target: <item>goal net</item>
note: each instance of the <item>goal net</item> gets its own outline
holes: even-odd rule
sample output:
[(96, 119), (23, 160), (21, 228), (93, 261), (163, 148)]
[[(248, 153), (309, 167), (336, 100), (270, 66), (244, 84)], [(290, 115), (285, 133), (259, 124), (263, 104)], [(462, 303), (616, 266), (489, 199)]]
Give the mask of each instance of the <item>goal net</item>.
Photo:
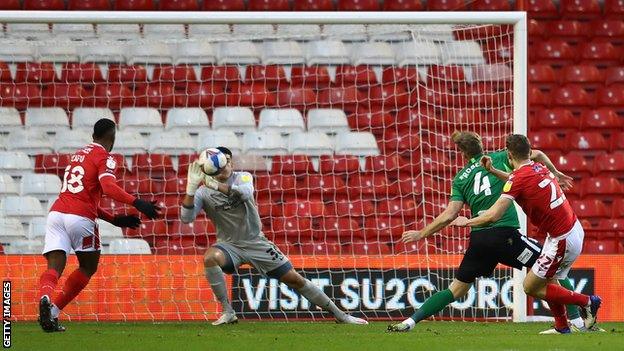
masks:
[[(64, 311), (70, 320), (165, 320), (214, 319), (219, 310), (203, 273), (202, 254), (216, 242), (215, 227), (202, 212), (193, 224), (182, 224), (178, 218), (189, 164), (203, 148), (225, 146), (234, 152), (234, 169), (253, 173), (255, 198), (265, 233), (306, 277), (319, 286), (344, 310), (371, 319), (404, 318), (420, 307), (426, 298), (450, 285), (469, 239), (468, 231), (448, 228), (418, 243), (401, 244), (403, 231), (421, 228), (443, 211), (449, 199), (452, 179), (466, 162), (449, 138), (453, 130), (479, 132), (487, 152), (503, 149), (505, 135), (525, 128), (524, 98), (513, 89), (522, 89), (524, 57), (514, 63), (514, 35), (521, 35), (522, 14), (479, 14), (481, 21), (467, 14), (415, 13), (393, 22), (385, 12), (359, 20), (300, 20), (301, 14), (259, 17), (255, 24), (211, 20), (209, 15), (160, 13), (163, 22), (142, 13), (133, 18), (122, 13), (118, 24), (97, 14), (66, 13), (50, 23), (22, 23), (6, 21), (0, 47), (0, 92), (3, 158), (17, 161), (3, 163), (0, 172), (10, 177), (17, 191), (1, 193), (4, 232), (0, 236), (4, 249), (0, 273), (14, 281), (14, 311), (18, 319), (34, 319), (38, 277), (45, 265), (40, 253), (44, 235), (46, 210), (67, 178), (68, 155), (89, 142), (93, 123), (103, 117), (118, 121), (116, 143), (118, 182), (126, 191), (160, 203), (164, 218), (144, 222), (138, 230), (120, 230), (100, 221), (102, 256), (99, 271), (82, 294)], [(331, 317), (285, 286), (245, 265), (228, 282), (234, 307), (241, 319), (319, 319)], [(512, 319), (514, 274), (501, 266), (492, 277), (478, 279), (468, 295), (434, 317), (459, 320)], [(134, 210), (104, 197), (100, 206), (118, 214)], [(66, 273), (76, 263), (70, 259)]]

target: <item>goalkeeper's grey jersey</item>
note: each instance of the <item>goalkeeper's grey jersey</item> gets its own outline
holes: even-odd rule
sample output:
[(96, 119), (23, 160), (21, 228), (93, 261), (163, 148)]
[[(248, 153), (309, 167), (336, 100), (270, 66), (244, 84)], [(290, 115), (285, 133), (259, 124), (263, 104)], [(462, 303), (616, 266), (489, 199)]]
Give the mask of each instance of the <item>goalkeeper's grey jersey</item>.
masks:
[(253, 239), (259, 236), (263, 236), (261, 223), (253, 195), (254, 190), (252, 174), (246, 172), (234, 172), (226, 183), (231, 186), (230, 194), (226, 195), (218, 191), (202, 186), (197, 190), (194, 199), (194, 207), (190, 209), (181, 206), (181, 220), (185, 223), (191, 223), (202, 209), (203, 209), (216, 227), (218, 241), (234, 243)]

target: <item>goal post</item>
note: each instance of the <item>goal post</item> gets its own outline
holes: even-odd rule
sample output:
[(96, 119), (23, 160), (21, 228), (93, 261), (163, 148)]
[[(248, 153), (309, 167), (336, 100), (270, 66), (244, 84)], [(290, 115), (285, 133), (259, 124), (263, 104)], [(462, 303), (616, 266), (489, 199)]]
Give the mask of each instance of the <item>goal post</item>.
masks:
[[(253, 173), (259, 211), (266, 233), (307, 277), (320, 286), (347, 312), (373, 319), (403, 318), (434, 292), (449, 285), (469, 237), (465, 230), (447, 229), (414, 246), (400, 244), (400, 232), (429, 224), (448, 202), (453, 177), (465, 162), (448, 140), (454, 129), (480, 132), (488, 152), (503, 148), (505, 134), (527, 132), (527, 22), (523, 12), (110, 12), (0, 11), (0, 22), (8, 24), (2, 44), (31, 48), (32, 58), (12, 57), (5, 47), (0, 53), (12, 71), (12, 80), (0, 83), (0, 105), (26, 115), (26, 125), (33, 130), (28, 109), (59, 107), (72, 118), (71, 137), (80, 129), (77, 109), (105, 109), (105, 115), (120, 121), (117, 146), (125, 149), (118, 161), (128, 163), (118, 179), (126, 189), (157, 200), (165, 208), (163, 221), (147, 222), (141, 230), (124, 232), (126, 237), (145, 239), (155, 255), (129, 256), (103, 255), (108, 274), (121, 276), (96, 277), (76, 306), (67, 307), (71, 319), (164, 320), (213, 319), (218, 309), (203, 275), (201, 254), (215, 242), (214, 227), (202, 216), (194, 228), (181, 224), (177, 217), (188, 163), (196, 152), (216, 141), (233, 149), (235, 164)], [(527, 300), (522, 288), (523, 272), (500, 268), (492, 279), (479, 281), (466, 298), (445, 309), (443, 319), (527, 321)], [(316, 319), (328, 316), (315, 310), (306, 311), (310, 304), (289, 288), (246, 267), (228, 282), (233, 302), (246, 318)], [(27, 282), (17, 295), (27, 298), (34, 296), (34, 277), (43, 267), (34, 257), (6, 255), (7, 275)], [(54, 58), (49, 79), (20, 74), (25, 62), (39, 61), (41, 47), (70, 45), (77, 52), (70, 59)], [(8, 145), (7, 149), (25, 153), (35, 162), (47, 154), (62, 153), (52, 144), (65, 136), (57, 130), (43, 136), (51, 150), (27, 149), (33, 145)], [(94, 24), (93, 36), (69, 38), (54, 28), (61, 24)], [(51, 24), (49, 32), (28, 37), (11, 31), (11, 23)], [(132, 45), (162, 45), (170, 50), (165, 56), (133, 58)], [(205, 42), (202, 52), (214, 58), (195, 56), (178, 60), (177, 44)], [(99, 45), (129, 48), (112, 56), (83, 54)], [(104, 25), (137, 25), (136, 33), (102, 34)], [(179, 25), (179, 33), (149, 34), (145, 25)], [(229, 25), (224, 31), (193, 35), (193, 25)], [(19, 301), (17, 317), (34, 319), (26, 301)], [(281, 31), (282, 25), (309, 26), (310, 31)], [(100, 303), (115, 302), (128, 309), (97, 309)], [(179, 125), (174, 125), (173, 109), (186, 109)], [(56, 173), (50, 164), (36, 164), (37, 172)], [(110, 200), (104, 204), (114, 211), (130, 211)], [(311, 47), (317, 42), (338, 44), (329, 55), (327, 46)], [(526, 217), (519, 211), (522, 233), (526, 234)], [(134, 129), (140, 134), (132, 144), (127, 139)], [(110, 297), (119, 288), (128, 293), (118, 297)], [(189, 128), (204, 119), (205, 127)], [(135, 78), (123, 78), (130, 68)], [(337, 30), (333, 25), (355, 25)], [(286, 41), (290, 46), (271, 46)], [(266, 29), (247, 26), (271, 25)], [(246, 50), (258, 51), (245, 57)]]

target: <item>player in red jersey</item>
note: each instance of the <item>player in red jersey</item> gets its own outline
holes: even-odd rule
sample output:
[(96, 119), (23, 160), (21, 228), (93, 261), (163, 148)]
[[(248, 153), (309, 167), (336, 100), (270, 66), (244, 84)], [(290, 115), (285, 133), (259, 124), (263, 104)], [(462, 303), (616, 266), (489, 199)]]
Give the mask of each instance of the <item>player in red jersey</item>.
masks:
[[(47, 269), (40, 277), (39, 324), (45, 332), (53, 332), (66, 330), (58, 322), (59, 312), (81, 292), (97, 269), (100, 255), (100, 247), (98, 229), (95, 219), (100, 218), (116, 226), (135, 228), (140, 225), (140, 218), (135, 215), (113, 215), (98, 207), (102, 194), (122, 203), (131, 204), (150, 219), (158, 217), (160, 208), (150, 202), (136, 198), (117, 186), (115, 174), (116, 162), (110, 154), (115, 140), (115, 123), (108, 119), (100, 119), (94, 126), (92, 142), (72, 155), (65, 172), (59, 196), (51, 208), (47, 220), (43, 254), (47, 261)], [(65, 267), (67, 256), (73, 248), (79, 261), (79, 267), (69, 275), (61, 292), (52, 303), (51, 296)]]
[(555, 319), (555, 331), (559, 333), (570, 333), (564, 304), (578, 305), (585, 320), (585, 328), (592, 330), (596, 321), (596, 315), (601, 303), (600, 297), (594, 295), (590, 296), (573, 292), (564, 288), (558, 284), (557, 280), (566, 278), (572, 265), (581, 252), (583, 243), (584, 231), (575, 214), (552, 173), (543, 165), (529, 160), (531, 148), (526, 136), (515, 134), (509, 136), (506, 141), (508, 155), (514, 170), (511, 174), (493, 168), (489, 159), (482, 160), (484, 167), (498, 178), (507, 180), (500, 197), (492, 207), (477, 217), (470, 219), (459, 217), (453, 224), (459, 226), (480, 226), (497, 221), (514, 200), (521, 206), (532, 223), (548, 234), (541, 254), (525, 278), (523, 285), (526, 294), (547, 301)]

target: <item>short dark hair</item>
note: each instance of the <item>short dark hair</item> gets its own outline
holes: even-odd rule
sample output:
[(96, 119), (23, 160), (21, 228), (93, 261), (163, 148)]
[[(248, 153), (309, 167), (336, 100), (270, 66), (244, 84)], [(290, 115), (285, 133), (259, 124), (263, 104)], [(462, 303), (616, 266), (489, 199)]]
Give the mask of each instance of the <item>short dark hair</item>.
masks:
[(514, 158), (519, 160), (526, 159), (530, 157), (531, 146), (529, 141), (527, 137), (523, 135), (519, 134), (512, 134), (507, 137), (506, 142), (506, 146), (507, 150), (511, 153)]
[(477, 133), (464, 131), (462, 132), (456, 131), (451, 135), (452, 140), (458, 147), (458, 148), (470, 158), (472, 158), (478, 155), (483, 153), (483, 149), (482, 142), (480, 137)]
[(111, 120), (106, 118), (102, 118), (95, 123), (93, 130), (93, 138), (96, 139), (100, 139), (106, 136), (110, 132), (115, 130), (116, 126), (115, 122)]
[(218, 149), (218, 150), (227, 155), (231, 157), (230, 158), (232, 157), (232, 153), (231, 150), (226, 147), (222, 146), (220, 146), (216, 148)]

